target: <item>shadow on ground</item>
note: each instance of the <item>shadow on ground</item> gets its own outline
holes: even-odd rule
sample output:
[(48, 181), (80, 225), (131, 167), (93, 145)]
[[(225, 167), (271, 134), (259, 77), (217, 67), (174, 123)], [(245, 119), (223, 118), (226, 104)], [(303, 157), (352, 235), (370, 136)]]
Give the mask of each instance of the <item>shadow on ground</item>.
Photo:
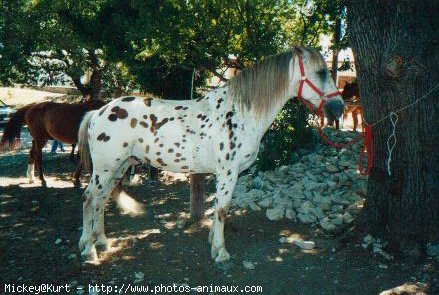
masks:
[[(98, 283), (115, 286), (134, 282), (139, 271), (144, 274), (144, 279), (135, 284), (156, 285), (187, 284), (192, 287), (200, 285), (237, 285), (241, 289), (247, 286), (262, 286), (264, 294), (377, 294), (381, 291), (403, 283), (411, 276), (413, 270), (401, 264), (385, 262), (387, 269), (379, 268), (381, 262), (358, 246), (339, 249), (336, 239), (310, 227), (288, 221), (271, 222), (260, 212), (233, 214), (226, 223), (226, 243), (234, 265), (226, 271), (218, 269), (210, 258), (210, 248), (207, 242), (209, 221), (181, 229), (176, 226), (178, 215), (189, 212), (189, 188), (186, 182), (160, 183), (148, 182), (144, 185), (127, 187), (128, 194), (146, 205), (146, 213), (137, 217), (123, 216), (113, 204), (107, 207), (106, 228), (108, 238), (116, 238), (114, 252), (102, 255), (101, 265), (82, 265), (79, 260), (78, 243), (81, 232), (82, 204), (81, 198), (82, 190), (64, 184), (69, 182), (69, 173), (64, 171), (74, 167), (68, 160), (67, 156), (46, 160), (46, 171), (53, 186), (46, 189), (36, 186), (3, 183), (0, 189), (0, 269), (2, 283), (17, 283), (36, 284), (43, 283), (83, 285)], [(10, 161), (0, 158), (1, 176), (4, 182), (24, 175), (26, 162), (9, 165)], [(315, 241), (317, 246), (314, 250), (304, 251), (291, 244), (281, 244), (278, 239), (292, 234)], [(253, 262), (254, 270), (243, 267), (243, 261)]]

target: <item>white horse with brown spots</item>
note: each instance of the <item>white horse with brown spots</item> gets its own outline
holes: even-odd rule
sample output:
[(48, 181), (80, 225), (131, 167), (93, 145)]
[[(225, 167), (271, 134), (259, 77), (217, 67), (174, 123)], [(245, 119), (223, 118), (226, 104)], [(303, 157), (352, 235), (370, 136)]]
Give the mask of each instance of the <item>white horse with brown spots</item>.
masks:
[[(341, 115), (343, 106), (343, 102), (328, 72), (322, 56), (315, 49), (295, 47), (290, 51), (270, 57), (252, 68), (245, 70), (222, 87), (207, 93), (203, 98), (189, 101), (178, 101), (155, 99), (146, 99), (132, 96), (116, 99), (101, 109), (85, 116), (80, 128), (80, 147), (83, 154), (82, 159), (87, 159), (91, 156), (93, 171), (91, 180), (84, 193), (83, 214), (83, 230), (79, 245), (83, 256), (88, 262), (97, 260), (96, 245), (108, 247), (108, 242), (104, 230), (104, 210), (106, 202), (119, 183), (129, 166), (137, 162), (146, 162), (157, 168), (174, 172), (201, 173), (211, 173), (216, 175), (217, 183), (214, 220), (209, 237), (211, 244), (211, 256), (218, 264), (227, 261), (230, 257), (225, 247), (224, 232), (224, 223), (239, 173), (248, 168), (256, 159), (261, 138), (289, 98), (299, 97), (306, 105), (314, 110), (334, 110)], [(325, 108), (329, 104), (333, 104), (332, 108)]]

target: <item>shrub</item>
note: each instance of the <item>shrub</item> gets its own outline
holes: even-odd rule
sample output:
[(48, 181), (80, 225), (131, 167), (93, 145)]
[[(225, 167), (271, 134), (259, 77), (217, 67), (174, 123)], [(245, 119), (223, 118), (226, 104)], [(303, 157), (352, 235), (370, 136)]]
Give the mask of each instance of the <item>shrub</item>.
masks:
[(308, 123), (309, 113), (306, 107), (302, 105), (296, 100), (290, 100), (278, 115), (271, 127), (263, 136), (262, 143), (256, 163), (256, 168), (261, 171), (270, 170), (282, 165), (287, 165), (292, 162), (298, 149), (303, 148), (309, 148), (313, 146), (314, 138), (311, 128)]

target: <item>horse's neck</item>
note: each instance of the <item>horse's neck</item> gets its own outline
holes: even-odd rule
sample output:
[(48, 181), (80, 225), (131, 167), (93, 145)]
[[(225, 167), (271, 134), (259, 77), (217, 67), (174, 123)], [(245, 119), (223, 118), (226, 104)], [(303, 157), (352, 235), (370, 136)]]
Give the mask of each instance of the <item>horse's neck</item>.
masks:
[(248, 109), (245, 107), (242, 108), (239, 103), (235, 102), (230, 106), (228, 107), (229, 111), (233, 111), (239, 114), (239, 118), (243, 121), (245, 127), (248, 132), (251, 132), (251, 136), (260, 140), (264, 134), (271, 126), (278, 114), (289, 99), (287, 96), (285, 99), (278, 101), (271, 106), (271, 108), (265, 111), (261, 114), (256, 114), (254, 107)]

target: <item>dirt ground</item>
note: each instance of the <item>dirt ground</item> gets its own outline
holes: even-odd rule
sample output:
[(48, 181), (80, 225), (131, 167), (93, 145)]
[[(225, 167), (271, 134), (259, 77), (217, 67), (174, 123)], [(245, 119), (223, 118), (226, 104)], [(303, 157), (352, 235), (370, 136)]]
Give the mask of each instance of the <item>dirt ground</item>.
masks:
[[(115, 239), (112, 252), (101, 255), (101, 265), (82, 265), (79, 258), (78, 243), (81, 232), (82, 204), (81, 199), (82, 189), (74, 188), (71, 182), (71, 174), (76, 167), (68, 159), (68, 152), (54, 156), (44, 153), (44, 160), (49, 188), (43, 190), (38, 184), (28, 184), (25, 176), (27, 157), (25, 153), (21, 153), (0, 155), (0, 292), (7, 294), (3, 288), (5, 283), (33, 285), (47, 283), (58, 285), (70, 284), (74, 290), (69, 294), (81, 294), (75, 287), (91, 284), (119, 287), (123, 284), (156, 286), (178, 284), (193, 287), (203, 285), (238, 286), (240, 290), (248, 286), (262, 286), (263, 294), (376, 294), (387, 289), (416, 280), (417, 267), (398, 261), (386, 261), (374, 256), (359, 245), (340, 247), (336, 237), (324, 233), (317, 229), (286, 220), (275, 222), (269, 221), (263, 212), (244, 212), (231, 215), (227, 221), (225, 233), (227, 247), (232, 256), (233, 267), (225, 271), (220, 269), (212, 262), (207, 238), (210, 224), (209, 220), (179, 230), (176, 225), (178, 215), (189, 212), (189, 187), (186, 181), (163, 181), (156, 183), (145, 179), (145, 184), (126, 187), (127, 193), (146, 205), (146, 214), (135, 217), (120, 214), (120, 210), (113, 204), (108, 205), (106, 216), (106, 230), (108, 237)], [(292, 244), (281, 244), (279, 238), (292, 234), (314, 241), (317, 247), (312, 250), (302, 250)], [(254, 270), (244, 268), (243, 261), (254, 263)]]

